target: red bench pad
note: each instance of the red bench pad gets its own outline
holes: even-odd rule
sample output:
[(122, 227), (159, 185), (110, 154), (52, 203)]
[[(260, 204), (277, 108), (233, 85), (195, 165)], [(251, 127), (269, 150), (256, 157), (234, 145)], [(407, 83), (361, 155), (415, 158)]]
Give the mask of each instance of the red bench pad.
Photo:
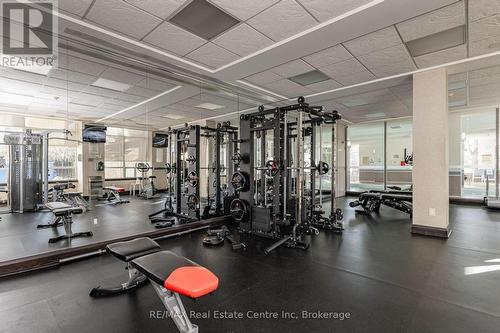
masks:
[(107, 190), (119, 192), (122, 193), (120, 192), (125, 192), (125, 188), (113, 186), (108, 186), (103, 188), (105, 189), (103, 190)]
[(193, 298), (197, 298), (210, 293), (216, 290), (218, 286), (219, 280), (212, 272), (205, 268), (200, 266), (187, 266), (178, 268), (172, 272), (164, 282), (164, 287), (174, 292)]

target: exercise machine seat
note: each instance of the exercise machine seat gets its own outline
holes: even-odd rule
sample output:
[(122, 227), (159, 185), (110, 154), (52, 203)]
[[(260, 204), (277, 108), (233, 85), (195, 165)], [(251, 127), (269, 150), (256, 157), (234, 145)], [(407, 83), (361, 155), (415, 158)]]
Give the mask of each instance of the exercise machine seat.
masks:
[(167, 289), (182, 295), (192, 298), (198, 298), (208, 294), (216, 290), (218, 286), (218, 279), (212, 272), (205, 268), (200, 266), (188, 266), (184, 267), (180, 267), (171, 273), (164, 282), (164, 287)]
[(137, 258), (160, 251), (160, 245), (156, 242), (149, 238), (144, 237), (142, 238), (137, 238), (129, 241), (119, 242), (107, 245), (106, 248), (108, 252), (117, 258), (123, 261), (128, 262)]
[(132, 261), (132, 265), (154, 282), (173, 292), (193, 298), (197, 298), (212, 292), (218, 287), (218, 278), (211, 272), (207, 269), (186, 258), (180, 256), (170, 251), (163, 251), (141, 257)]
[(75, 207), (66, 203), (62, 202), (49, 202), (45, 204), (45, 207), (51, 211), (56, 216), (60, 216), (72, 214), (79, 214), (83, 213), (83, 209), (80, 207)]

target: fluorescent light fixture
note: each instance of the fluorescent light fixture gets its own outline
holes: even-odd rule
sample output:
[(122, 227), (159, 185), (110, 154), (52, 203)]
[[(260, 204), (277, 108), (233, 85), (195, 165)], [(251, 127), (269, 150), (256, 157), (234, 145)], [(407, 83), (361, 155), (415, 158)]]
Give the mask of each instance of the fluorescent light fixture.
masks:
[(454, 47), (464, 44), (466, 40), (466, 29), (464, 25), (443, 31), (420, 38), (411, 41), (405, 42), (412, 57), (416, 57), (432, 53)]
[(375, 113), (367, 114), (364, 116), (367, 118), (377, 118), (386, 116), (387, 115), (383, 112), (379, 112)]
[(288, 78), (290, 80), (294, 82), (303, 86), (307, 86), (308, 85), (325, 81), (330, 79), (328, 76), (318, 70), (314, 70), (309, 72), (301, 74)]
[(167, 115), (162, 115), (162, 117), (174, 120), (179, 120), (185, 118), (184, 116), (175, 114), (165, 114)]
[(111, 80), (103, 78), (98, 78), (95, 82), (91, 84), (93, 86), (122, 92), (127, 90), (132, 87), (131, 85)]
[(228, 30), (240, 22), (240, 21), (206, 1), (204, 0), (193, 0), (169, 20), (172, 23), (198, 36), (207, 40), (210, 40)]
[(215, 110), (225, 108), (225, 106), (218, 105), (216, 104), (210, 103), (206, 102), (208, 103), (203, 103), (196, 106), (194, 107), (199, 108), (201, 108), (209, 110)]
[(152, 101), (170, 93), (181, 88), (183, 86), (176, 86), (176, 87), (154, 96), (148, 99), (131, 106), (107, 116), (97, 120), (97, 122), (101, 122), (117, 115), (128, 111), (148, 103)]
[(22, 106), (28, 106), (31, 104), (33, 97), (31, 96), (12, 94), (8, 93), (0, 92), (0, 104), (8, 104)]
[(365, 101), (359, 99), (359, 100), (354, 99), (352, 100), (348, 100), (340, 103), (344, 106), (349, 108), (354, 107), (366, 105), (370, 104)]

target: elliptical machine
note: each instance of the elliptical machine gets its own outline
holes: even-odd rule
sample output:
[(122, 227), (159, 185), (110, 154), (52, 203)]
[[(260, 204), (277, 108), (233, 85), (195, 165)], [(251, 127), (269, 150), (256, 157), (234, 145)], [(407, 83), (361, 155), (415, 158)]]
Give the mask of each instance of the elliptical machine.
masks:
[(157, 190), (154, 184), (154, 180), (157, 177), (153, 175), (147, 176), (148, 172), (153, 168), (146, 162), (137, 162), (135, 168), (141, 173), (140, 184), (140, 188), (138, 196), (145, 199), (151, 199), (157, 197)]

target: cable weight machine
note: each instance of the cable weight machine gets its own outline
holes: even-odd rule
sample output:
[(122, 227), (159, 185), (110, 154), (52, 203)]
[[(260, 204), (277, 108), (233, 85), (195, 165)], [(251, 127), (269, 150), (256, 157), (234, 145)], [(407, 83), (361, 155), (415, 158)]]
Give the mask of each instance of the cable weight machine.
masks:
[[(256, 113), (241, 115), (240, 120), (240, 146), (232, 161), (238, 161), (238, 169), (231, 178), (231, 183), (236, 190), (237, 198), (231, 202), (230, 213), (239, 224), (239, 232), (265, 237), (277, 241), (265, 250), (266, 254), (283, 245), (292, 248), (308, 249), (308, 244), (304, 240), (304, 235), (319, 234), (318, 227), (338, 232), (342, 232), (342, 210), (335, 208), (335, 196), (333, 175), (331, 185), (331, 215), (325, 218), (322, 208), (323, 194), (320, 190), (319, 203), (316, 196), (316, 185), (317, 177), (327, 174), (333, 166), (333, 151), (331, 165), (316, 158), (317, 143), (316, 136), (322, 125), (329, 124), (333, 126), (340, 116), (336, 111), (330, 112), (323, 111), (322, 107), (310, 106), (299, 96), (297, 104), (265, 110), (262, 105)], [(334, 135), (332, 131), (332, 151), (334, 146)], [(310, 142), (306, 153), (305, 141)], [(306, 173), (310, 176), (308, 189)]]

